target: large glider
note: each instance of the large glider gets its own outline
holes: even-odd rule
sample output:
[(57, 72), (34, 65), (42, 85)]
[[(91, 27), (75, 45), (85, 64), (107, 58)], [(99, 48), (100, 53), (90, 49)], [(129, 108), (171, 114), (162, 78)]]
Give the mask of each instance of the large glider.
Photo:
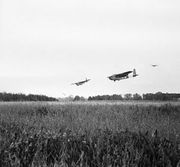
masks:
[[(130, 78), (131, 77), (135, 77), (139, 75), (137, 73), (136, 75), (136, 70), (135, 69), (132, 71), (127, 71), (119, 74), (115, 74), (108, 77), (110, 80), (117, 81), (124, 79)], [(131, 76), (128, 75), (130, 74), (133, 73), (133, 75)]]

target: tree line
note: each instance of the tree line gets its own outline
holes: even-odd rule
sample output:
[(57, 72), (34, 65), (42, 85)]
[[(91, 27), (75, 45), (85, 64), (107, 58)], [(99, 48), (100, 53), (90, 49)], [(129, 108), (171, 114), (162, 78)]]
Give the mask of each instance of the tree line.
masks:
[[(148, 93), (141, 95), (137, 93), (135, 94), (128, 93), (124, 95), (125, 96), (115, 94), (113, 95), (105, 95), (89, 96), (88, 99), (89, 101), (94, 100), (142, 100), (159, 101), (163, 101), (176, 100), (180, 100), (180, 93), (166, 93), (159, 92), (155, 93)], [(77, 97), (76, 98), (77, 100)]]
[[(67, 101), (82, 101), (89, 100), (87, 101), (98, 100), (142, 100), (159, 101), (163, 101), (176, 100), (180, 100), (180, 93), (166, 93), (158, 92), (156, 93), (148, 93), (140, 95), (141, 94), (136, 93), (134, 94), (128, 93), (123, 96), (121, 94), (105, 95), (89, 96), (87, 99), (82, 96), (79, 96), (71, 97), (71, 99), (68, 98)], [(57, 101), (59, 100), (53, 97), (49, 97), (45, 95), (41, 95), (31, 94), (27, 95), (20, 93), (16, 94), (14, 93), (10, 93), (2, 92), (4, 93), (0, 93), (0, 101)]]
[(57, 99), (52, 97), (44, 96), (46, 95), (41, 95), (31, 94), (27, 95), (19, 93), (19, 94), (10, 93), (2, 92), (4, 93), (0, 93), (0, 101), (57, 101)]

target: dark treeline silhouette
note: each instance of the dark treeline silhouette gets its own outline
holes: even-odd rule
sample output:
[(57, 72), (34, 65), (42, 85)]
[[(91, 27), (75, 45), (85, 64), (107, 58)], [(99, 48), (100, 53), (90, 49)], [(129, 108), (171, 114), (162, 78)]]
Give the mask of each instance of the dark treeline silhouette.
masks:
[(136, 93), (137, 94), (131, 94), (129, 93), (125, 94), (122, 98), (122, 95), (116, 95), (118, 94), (110, 95), (104, 95), (90, 96), (88, 99), (89, 101), (94, 100), (142, 100), (159, 101), (163, 101), (176, 100), (180, 100), (180, 94), (176, 93), (166, 93), (159, 92), (155, 93), (149, 93), (141, 95)]
[(89, 100), (123, 100), (123, 97), (120, 95), (115, 94), (113, 95), (103, 95), (91, 96), (87, 99)]
[(166, 93), (158, 92), (154, 94), (151, 93), (143, 94), (143, 100), (152, 100), (156, 101), (160, 100), (161, 101), (176, 100), (180, 100), (180, 93)]
[(85, 101), (86, 99), (82, 96), (80, 96), (76, 95), (73, 99), (73, 101)]
[(43, 95), (39, 95), (31, 94), (27, 95), (19, 93), (19, 94), (10, 93), (2, 92), (4, 93), (0, 93), (0, 101), (57, 101), (57, 99), (52, 97), (50, 97)]

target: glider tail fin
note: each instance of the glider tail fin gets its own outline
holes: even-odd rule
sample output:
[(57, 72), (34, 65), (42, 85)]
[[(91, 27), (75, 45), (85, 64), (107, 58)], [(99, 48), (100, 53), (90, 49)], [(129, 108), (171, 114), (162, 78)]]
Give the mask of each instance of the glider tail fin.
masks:
[(136, 73), (136, 69), (133, 69), (133, 77), (135, 77), (139, 75)]

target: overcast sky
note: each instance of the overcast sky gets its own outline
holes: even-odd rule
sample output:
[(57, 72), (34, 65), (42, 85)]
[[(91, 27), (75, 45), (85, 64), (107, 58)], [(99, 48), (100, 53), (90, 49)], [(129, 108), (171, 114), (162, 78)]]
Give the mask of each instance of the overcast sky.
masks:
[[(27, 93), (44, 94), (57, 97), (72, 95), (90, 96), (100, 94), (107, 94), (144, 93), (161, 91), (164, 92), (180, 92), (180, 0), (83, 0), (0, 0), (0, 91), (19, 93)], [(107, 79), (109, 75), (131, 70), (136, 67), (138, 77), (120, 81), (115, 83)], [(84, 80), (86, 77), (93, 80), (79, 87), (70, 84), (73, 82)], [(150, 64), (158, 64), (158, 67), (154, 68)]]

